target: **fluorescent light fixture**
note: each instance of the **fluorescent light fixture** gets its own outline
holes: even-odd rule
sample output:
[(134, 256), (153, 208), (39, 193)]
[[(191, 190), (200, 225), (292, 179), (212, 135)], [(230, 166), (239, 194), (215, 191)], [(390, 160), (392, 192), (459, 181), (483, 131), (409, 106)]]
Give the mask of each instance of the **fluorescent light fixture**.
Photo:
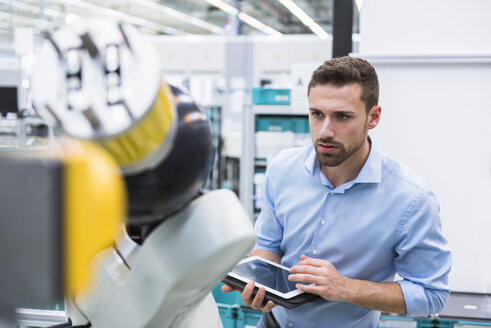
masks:
[(225, 2), (221, 0), (205, 0), (209, 3), (220, 9), (225, 12), (232, 15), (237, 15), (240, 20), (266, 34), (270, 35), (274, 35), (278, 36), (283, 34), (280, 32), (252, 17), (248, 15), (243, 12), (241, 12), (236, 8)]
[[(19, 1), (4, 0), (0, 0), (0, 3), (8, 5), (21, 10), (24, 10), (33, 14), (34, 15), (39, 15), (39, 11), (40, 11), (39, 5), (35, 4), (30, 4)], [(47, 8), (44, 8), (43, 13), (49, 16), (54, 18), (63, 19), (63, 15), (61, 12)]]
[(205, 0), (209, 3), (220, 9), (225, 12), (232, 15), (236, 15), (239, 13), (238, 9), (223, 1), (219, 0)]
[(133, 0), (132, 3), (138, 3), (145, 6), (167, 15), (184, 21), (191, 24), (207, 30), (212, 32), (216, 34), (225, 34), (226, 30), (225, 29), (194, 17), (161, 4), (154, 1), (148, 0)]
[(124, 13), (120, 11), (115, 10), (84, 1), (80, 0), (63, 0), (63, 3), (68, 3), (75, 6), (86, 9), (100, 15), (101, 14), (109, 17), (121, 19), (133, 24), (169, 34), (188, 34), (175, 28), (174, 28), (156, 23), (139, 17)]
[[(187, 33), (171, 27), (163, 25), (118, 11), (81, 0), (63, 0), (63, 3), (67, 3), (80, 8), (88, 10), (98, 15), (102, 15), (123, 20), (135, 25), (151, 29), (152, 30), (169, 34), (187, 34)], [(0, 0), (0, 3), (11, 5), (14, 7), (34, 13), (39, 15), (39, 6), (23, 3), (19, 1)], [(43, 13), (47, 16), (60, 19), (64, 19), (67, 20), (59, 23), (68, 23), (74, 17), (74, 13), (70, 12), (65, 14), (61, 12), (48, 8), (44, 8)], [(35, 18), (30, 18), (30, 25), (39, 26), (39, 19)], [(27, 22), (26, 17), (23, 22)]]
[(280, 32), (263, 23), (252, 17), (242, 12), (241, 11), (238, 15), (239, 19), (251, 26), (261, 31), (266, 34), (271, 35), (279, 36), (283, 34)]
[(329, 36), (329, 34), (298, 6), (294, 1), (290, 0), (277, 0), (281, 3), (294, 15), (305, 25), (314, 33), (322, 39), (327, 39)]

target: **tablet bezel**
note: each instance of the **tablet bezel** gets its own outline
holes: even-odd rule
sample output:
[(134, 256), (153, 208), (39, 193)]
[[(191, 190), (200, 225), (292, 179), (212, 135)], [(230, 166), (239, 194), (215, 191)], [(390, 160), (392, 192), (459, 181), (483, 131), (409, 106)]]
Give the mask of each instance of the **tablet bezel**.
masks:
[[(296, 289), (287, 293), (283, 293), (279, 291), (264, 285), (258, 282), (254, 281), (256, 287), (261, 288), (259, 287), (264, 287), (266, 291), (283, 298), (287, 300), (291, 299), (299, 295), (305, 294), (304, 292), (298, 289)], [(279, 264), (257, 256), (251, 256), (240, 261), (237, 265), (258, 260), (268, 264), (290, 272), (290, 269), (284, 266)], [(233, 272), (229, 272), (228, 275), (245, 283), (246, 284), (252, 280), (246, 277), (237, 274)]]

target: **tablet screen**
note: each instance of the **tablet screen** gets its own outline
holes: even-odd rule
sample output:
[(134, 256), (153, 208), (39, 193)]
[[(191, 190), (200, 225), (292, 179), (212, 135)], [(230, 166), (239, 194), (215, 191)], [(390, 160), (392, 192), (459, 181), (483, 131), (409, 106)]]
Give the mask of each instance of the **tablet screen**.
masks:
[(255, 259), (251, 261), (240, 263), (236, 266), (235, 266), (231, 272), (243, 277), (280, 292), (286, 294), (297, 289), (295, 286), (297, 282), (293, 282), (288, 280), (289, 271), (260, 260)]

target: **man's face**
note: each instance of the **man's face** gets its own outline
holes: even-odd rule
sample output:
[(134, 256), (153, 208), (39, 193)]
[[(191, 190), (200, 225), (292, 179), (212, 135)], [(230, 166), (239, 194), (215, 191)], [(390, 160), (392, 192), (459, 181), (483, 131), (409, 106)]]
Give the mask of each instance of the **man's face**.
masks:
[(369, 125), (369, 116), (366, 112), (365, 105), (361, 100), (361, 86), (356, 83), (352, 83), (339, 87), (333, 86), (328, 84), (320, 85), (311, 88), (309, 96), (309, 121), (312, 139), (318, 160), (321, 165), (331, 167), (338, 166), (349, 158), (361, 148), (366, 141)]

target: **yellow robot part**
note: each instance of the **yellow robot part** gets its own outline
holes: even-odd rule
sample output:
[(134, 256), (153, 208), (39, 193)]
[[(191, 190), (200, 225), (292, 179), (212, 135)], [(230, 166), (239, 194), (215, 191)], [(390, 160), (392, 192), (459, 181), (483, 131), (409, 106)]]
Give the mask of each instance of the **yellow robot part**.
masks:
[(126, 132), (119, 135), (113, 138), (100, 140), (100, 142), (105, 149), (108, 150), (118, 163), (124, 168), (138, 162), (161, 147), (165, 143), (165, 139), (169, 136), (176, 121), (176, 113), (173, 102), (173, 96), (169, 87), (165, 82), (162, 82), (155, 101), (152, 107), (148, 112), (136, 125)]
[(68, 139), (63, 145), (62, 158), (64, 164), (64, 178), (65, 198), (64, 207), (65, 224), (64, 228), (65, 244), (65, 294), (74, 295), (75, 291), (82, 291), (87, 289), (90, 285), (93, 273), (90, 264), (95, 255), (104, 249), (114, 245), (115, 240), (119, 237), (126, 213), (126, 195), (125, 186), (120, 174), (119, 167), (108, 153), (95, 143)]

